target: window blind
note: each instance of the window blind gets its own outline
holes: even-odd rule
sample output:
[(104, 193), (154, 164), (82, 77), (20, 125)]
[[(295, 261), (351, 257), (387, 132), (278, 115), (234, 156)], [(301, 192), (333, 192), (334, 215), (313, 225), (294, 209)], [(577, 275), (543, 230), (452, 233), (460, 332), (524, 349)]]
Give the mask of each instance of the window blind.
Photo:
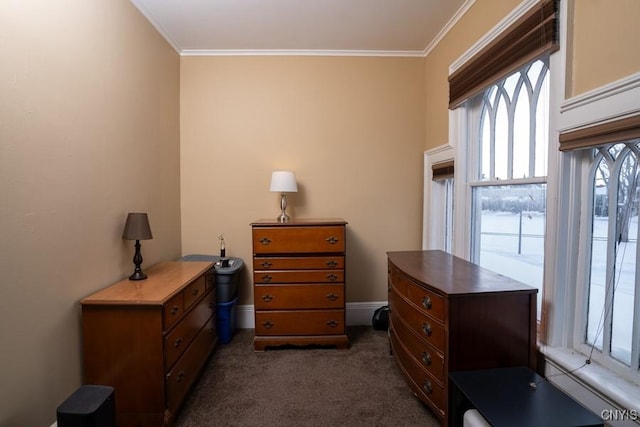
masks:
[(568, 151), (587, 148), (591, 148), (617, 142), (627, 141), (633, 139), (640, 138), (640, 114), (633, 116), (627, 117), (595, 125), (590, 127), (564, 132), (559, 135), (560, 151)]
[(447, 161), (438, 163), (432, 165), (432, 180), (436, 181), (443, 180), (454, 177), (454, 160)]
[(461, 67), (449, 76), (449, 108), (453, 109), (459, 106), (465, 101), (481, 92), (496, 82), (545, 54), (555, 52), (559, 47), (559, 0), (541, 0), (539, 5), (535, 6), (521, 17), (499, 36), (481, 50)]

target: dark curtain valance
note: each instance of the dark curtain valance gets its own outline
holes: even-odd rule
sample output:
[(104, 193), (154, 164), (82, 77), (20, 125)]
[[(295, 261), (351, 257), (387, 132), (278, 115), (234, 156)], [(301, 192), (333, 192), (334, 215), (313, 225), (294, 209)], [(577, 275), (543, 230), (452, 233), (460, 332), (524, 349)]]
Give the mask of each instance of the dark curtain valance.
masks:
[(438, 163), (432, 165), (432, 180), (436, 181), (443, 180), (454, 177), (454, 161), (452, 160)]
[(560, 151), (566, 151), (596, 147), (612, 143), (626, 141), (633, 139), (640, 138), (640, 114), (633, 116), (598, 124), (590, 127), (564, 132), (559, 135)]
[(449, 108), (453, 109), (459, 106), (468, 99), (478, 94), (496, 82), (545, 54), (555, 51), (559, 48), (559, 0), (541, 0), (539, 5), (534, 7), (514, 23), (506, 30), (461, 67), (449, 76)]

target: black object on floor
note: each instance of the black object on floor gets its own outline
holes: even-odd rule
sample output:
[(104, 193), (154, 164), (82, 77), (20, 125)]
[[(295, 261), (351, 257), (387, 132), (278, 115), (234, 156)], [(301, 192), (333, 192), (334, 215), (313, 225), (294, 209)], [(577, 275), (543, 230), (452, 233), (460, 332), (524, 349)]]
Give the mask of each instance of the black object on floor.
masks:
[(109, 386), (93, 385), (84, 385), (79, 388), (60, 405), (57, 409), (57, 427), (116, 427), (115, 405), (114, 388)]

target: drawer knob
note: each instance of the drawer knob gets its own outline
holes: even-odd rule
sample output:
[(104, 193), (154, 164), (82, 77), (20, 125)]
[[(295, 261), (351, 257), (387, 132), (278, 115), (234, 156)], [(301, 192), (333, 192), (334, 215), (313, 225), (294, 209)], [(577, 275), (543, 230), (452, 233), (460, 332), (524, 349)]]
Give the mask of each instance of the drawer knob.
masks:
[(268, 321), (262, 323), (262, 326), (267, 329), (271, 329), (274, 325), (272, 322)]
[(326, 278), (330, 281), (336, 281), (339, 277), (336, 275), (332, 273), (331, 273), (326, 276)]
[(423, 383), (423, 389), (427, 394), (431, 394), (433, 392), (433, 388), (431, 383), (430, 380), (425, 378), (424, 382)]
[(272, 241), (272, 240), (266, 237), (265, 237), (260, 240), (261, 245), (262, 244), (265, 245), (265, 246), (270, 244)]
[(263, 261), (261, 265), (262, 265), (263, 268), (270, 268), (272, 265), (272, 263), (268, 261)]
[(171, 310), (170, 313), (171, 315), (175, 315), (180, 311), (180, 307), (176, 305), (174, 305)]
[(270, 302), (272, 301), (274, 297), (272, 295), (266, 294), (262, 296), (261, 299), (266, 302)]
[(423, 363), (427, 366), (430, 366), (432, 363), (432, 359), (430, 354), (428, 351), (424, 351), (422, 354), (422, 359)]
[(422, 326), (422, 329), (426, 336), (430, 337), (432, 334), (432, 328), (429, 322), (425, 322)]
[(269, 282), (271, 281), (273, 277), (267, 274), (266, 274), (262, 276), (262, 281), (265, 282)]
[(339, 324), (338, 322), (334, 320), (331, 320), (327, 322), (327, 325), (332, 328), (336, 328)]
[(199, 290), (200, 289), (197, 288), (193, 289), (192, 294), (192, 296), (197, 296), (199, 294)]
[(339, 241), (340, 240), (333, 236), (331, 236), (325, 239), (328, 243), (333, 245), (338, 243)]
[(174, 344), (174, 348), (178, 348), (181, 344), (183, 341), (183, 339), (181, 338), (179, 338), (175, 340)]
[(430, 297), (428, 296), (424, 296), (422, 299), (422, 303), (423, 307), (429, 310), (432, 308), (432, 301)]
[(326, 265), (331, 268), (335, 268), (338, 264), (337, 262), (333, 260), (330, 260), (326, 262)]
[(185, 372), (181, 370), (176, 379), (177, 384), (178, 383), (182, 382), (185, 376)]
[(331, 301), (336, 301), (339, 297), (339, 296), (333, 293), (329, 293), (331, 294), (326, 295), (326, 298), (330, 300)]

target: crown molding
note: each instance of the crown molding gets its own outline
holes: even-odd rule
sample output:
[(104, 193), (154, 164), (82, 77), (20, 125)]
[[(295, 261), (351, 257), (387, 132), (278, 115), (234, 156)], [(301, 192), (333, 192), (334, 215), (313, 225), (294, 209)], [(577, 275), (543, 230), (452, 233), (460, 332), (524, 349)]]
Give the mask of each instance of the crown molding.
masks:
[(278, 49), (260, 49), (256, 50), (246, 49), (232, 49), (210, 50), (188, 49), (183, 49), (180, 53), (181, 56), (341, 56), (364, 57), (424, 57), (423, 51), (393, 51), (371, 50), (312, 50)]
[(173, 38), (164, 28), (157, 23), (157, 21), (147, 8), (138, 0), (130, 0), (131, 2), (138, 10), (147, 20), (160, 34), (169, 45), (179, 54), (181, 54), (181, 48), (174, 43)]
[(463, 4), (454, 15), (443, 28), (429, 44), (423, 51), (423, 56), (428, 56), (431, 52), (442, 40), (448, 33), (458, 22), (474, 4), (475, 4), (476, 0), (466, 0)]
[(518, 19), (536, 5), (539, 4), (539, 0), (524, 0), (504, 18), (470, 48), (449, 66), (449, 76), (472, 58), (490, 43), (499, 35), (503, 32)]

